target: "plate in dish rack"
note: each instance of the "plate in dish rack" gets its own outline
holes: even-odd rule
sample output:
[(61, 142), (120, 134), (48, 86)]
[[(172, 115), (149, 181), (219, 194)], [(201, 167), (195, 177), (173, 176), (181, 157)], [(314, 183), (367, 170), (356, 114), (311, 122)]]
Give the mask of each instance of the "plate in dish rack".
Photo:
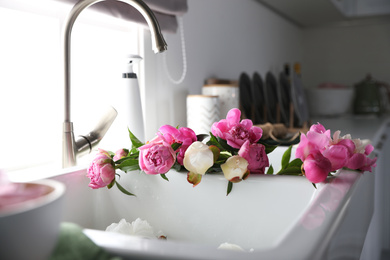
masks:
[(293, 104), (294, 106), (295, 113), (297, 117), (299, 126), (302, 126), (305, 121), (306, 123), (309, 119), (308, 107), (306, 98), (303, 86), (301, 79), (297, 74), (293, 72), (292, 75), (291, 95)]
[(239, 88), (240, 104), (247, 119), (252, 119), (252, 109), (253, 103), (251, 87), (251, 82), (250, 78), (247, 73), (243, 73), (240, 75), (239, 84)]
[(265, 99), (264, 92), (264, 85), (263, 80), (259, 73), (255, 72), (253, 75), (252, 82), (253, 104), (254, 102), (254, 123), (256, 124), (265, 123), (264, 116)]
[(274, 73), (268, 72), (266, 75), (266, 88), (265, 86), (266, 92), (266, 96), (267, 116), (267, 122), (274, 123), (276, 123), (276, 114), (277, 108), (276, 110), (277, 102), (277, 83), (276, 79), (273, 74)]

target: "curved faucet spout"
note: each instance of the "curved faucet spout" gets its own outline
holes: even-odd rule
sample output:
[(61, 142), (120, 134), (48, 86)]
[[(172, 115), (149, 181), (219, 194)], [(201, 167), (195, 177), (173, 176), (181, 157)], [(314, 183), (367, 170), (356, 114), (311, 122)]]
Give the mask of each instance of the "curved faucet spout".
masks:
[[(74, 140), (73, 128), (73, 124), (70, 119), (70, 110), (71, 69), (71, 34), (74, 23), (81, 12), (88, 7), (94, 4), (106, 0), (82, 0), (75, 5), (70, 12), (65, 22), (63, 30), (64, 70), (64, 108), (63, 143), (63, 157), (62, 164), (64, 168), (76, 165), (76, 156), (78, 153), (80, 147), (77, 147), (78, 142)], [(145, 19), (151, 32), (152, 38), (152, 47), (155, 53), (163, 52), (167, 49), (167, 45), (162, 35), (158, 22), (153, 13), (143, 1), (139, 0), (117, 0), (129, 4), (139, 11)], [(92, 146), (92, 140), (88, 140), (90, 143), (91, 148)]]

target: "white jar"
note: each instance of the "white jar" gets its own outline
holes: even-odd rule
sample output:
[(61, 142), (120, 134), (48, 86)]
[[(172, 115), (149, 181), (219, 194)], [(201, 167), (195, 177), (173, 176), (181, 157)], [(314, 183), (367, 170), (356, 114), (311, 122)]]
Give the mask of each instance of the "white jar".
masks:
[(193, 130), (197, 134), (207, 134), (211, 131), (211, 127), (213, 123), (219, 121), (220, 116), (220, 112), (219, 97), (210, 95), (187, 95), (187, 126)]
[(237, 85), (231, 84), (207, 84), (209, 85), (204, 85), (202, 88), (202, 94), (205, 95), (214, 95), (219, 97), (220, 105), (220, 114), (221, 118), (219, 119), (225, 118), (229, 110), (233, 108), (239, 108), (239, 89)]

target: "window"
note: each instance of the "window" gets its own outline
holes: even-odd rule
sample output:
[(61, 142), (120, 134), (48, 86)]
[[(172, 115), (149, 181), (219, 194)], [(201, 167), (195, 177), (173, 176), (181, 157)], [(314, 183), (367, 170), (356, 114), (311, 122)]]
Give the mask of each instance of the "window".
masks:
[[(46, 13), (22, 11), (4, 7), (0, 7), (0, 120), (1, 124), (0, 133), (0, 168), (9, 171), (48, 163), (61, 165), (63, 108), (63, 86), (61, 36), (61, 25), (62, 14), (54, 16), (52, 10)], [(131, 23), (122, 21), (86, 10), (79, 17), (74, 26), (72, 36), (72, 85), (71, 102), (72, 106), (71, 117), (75, 127), (75, 135), (85, 134), (93, 128), (91, 117), (99, 118), (98, 110), (102, 107), (110, 105), (110, 101), (107, 97), (112, 94), (110, 88), (121, 76), (125, 54), (138, 54), (138, 26)], [(64, 10), (69, 11), (70, 6)]]

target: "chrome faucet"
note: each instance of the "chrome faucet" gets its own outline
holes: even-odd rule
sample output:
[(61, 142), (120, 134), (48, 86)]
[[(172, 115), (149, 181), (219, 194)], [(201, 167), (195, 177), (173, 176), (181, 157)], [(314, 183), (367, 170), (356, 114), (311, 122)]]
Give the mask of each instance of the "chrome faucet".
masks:
[[(71, 71), (70, 67), (71, 47), (71, 34), (74, 23), (80, 13), (86, 8), (94, 4), (106, 0), (82, 0), (73, 7), (65, 21), (63, 30), (64, 70), (64, 112), (63, 135), (63, 155), (62, 166), (63, 168), (75, 166), (77, 162), (76, 157), (82, 153), (89, 151), (90, 152), (94, 146), (96, 146), (103, 137), (116, 117), (117, 113), (114, 109), (108, 112), (108, 113), (90, 133), (75, 140), (73, 130), (73, 124), (70, 119), (70, 94)], [(152, 35), (152, 45), (155, 53), (163, 52), (167, 49), (167, 45), (162, 35), (158, 22), (153, 13), (145, 3), (140, 0), (118, 0), (132, 6), (142, 14), (147, 23)]]

